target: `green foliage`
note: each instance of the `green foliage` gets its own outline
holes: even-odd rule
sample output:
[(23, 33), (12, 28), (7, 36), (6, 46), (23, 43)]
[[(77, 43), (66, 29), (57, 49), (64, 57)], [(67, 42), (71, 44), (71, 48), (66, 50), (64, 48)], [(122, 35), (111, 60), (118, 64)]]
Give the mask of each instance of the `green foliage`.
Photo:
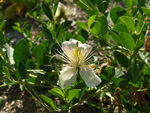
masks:
[[(21, 90), (27, 90), (35, 100), (42, 104), (50, 112), (66, 112), (77, 111), (86, 106), (92, 110), (99, 112), (115, 112), (116, 106), (119, 113), (122, 113), (124, 108), (127, 112), (149, 112), (148, 101), (145, 101), (145, 95), (148, 99), (150, 96), (150, 76), (149, 55), (149, 51), (144, 51), (150, 49), (149, 33), (150, 3), (148, 0), (116, 0), (112, 1), (108, 0), (73, 0), (75, 4), (86, 12), (87, 15), (81, 15), (87, 17), (87, 21), (85, 22), (79, 20), (70, 18), (59, 22), (54, 19), (54, 16), (58, 7), (59, 0), (55, 0), (52, 4), (52, 0), (47, 0), (45, 1), (40, 1), (36, 8), (28, 12), (22, 20), (22, 15), (15, 17), (15, 20), (3, 20), (0, 24), (0, 87), (18, 84)], [(70, 52), (67, 48), (65, 55), (60, 45), (65, 41), (71, 40), (71, 38), (75, 39), (83, 43), (87, 43), (94, 48), (88, 57), (90, 57), (84, 65), (88, 65), (102, 81), (96, 88), (89, 88), (85, 83), (82, 77), (78, 76), (79, 72), (76, 72), (77, 78), (73, 86), (69, 86), (62, 90), (59, 85), (59, 77), (66, 66), (71, 66), (74, 64), (67, 65), (68, 61), (70, 64), (70, 57), (66, 56), (67, 53), (70, 54)], [(8, 28), (12, 28), (25, 38), (18, 40), (17, 44), (13, 43), (13, 37), (6, 37), (9, 32)], [(38, 23), (40, 30), (35, 36), (33, 33), (34, 27), (27, 18), (32, 19)], [(43, 89), (49, 92), (48, 95), (40, 94), (33, 91), (37, 88)], [(65, 63), (58, 59), (58, 55), (64, 55), (63, 60), (68, 60)], [(21, 0), (21, 1), (16, 0), (14, 2), (26, 4), (26, 2)], [(107, 7), (113, 3), (117, 4), (113, 7)], [(66, 9), (66, 16), (70, 12)], [(73, 51), (74, 53), (79, 52), (79, 54), (84, 55), (78, 51)], [(2, 99), (0, 97), (0, 104), (2, 103)], [(107, 105), (111, 107), (106, 109)], [(78, 56), (73, 57), (78, 59)], [(93, 63), (92, 66), (88, 64)], [(67, 80), (69, 80), (68, 76)]]
[(4, 36), (1, 30), (0, 31), (0, 46), (2, 49), (4, 42)]
[(43, 3), (42, 6), (42, 8), (46, 16), (52, 21), (54, 18), (52, 11), (47, 4)]
[(37, 45), (34, 49), (33, 52), (33, 53), (35, 57), (35, 59), (38, 64), (43, 64), (44, 63), (44, 59), (46, 51), (47, 51), (44, 45), (42, 44)]
[(19, 62), (26, 63), (26, 62), (29, 57), (29, 47), (27, 41), (25, 39), (21, 39), (16, 45), (14, 49), (13, 58), (16, 64), (17, 63), (18, 65)]

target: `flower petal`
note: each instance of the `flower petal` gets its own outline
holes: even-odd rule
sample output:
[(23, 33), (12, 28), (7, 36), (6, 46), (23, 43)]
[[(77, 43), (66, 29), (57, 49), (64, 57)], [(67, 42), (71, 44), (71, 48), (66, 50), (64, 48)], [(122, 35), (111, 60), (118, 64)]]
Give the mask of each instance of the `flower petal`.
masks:
[(77, 72), (75, 67), (65, 67), (65, 69), (61, 71), (60, 70), (59, 83), (60, 87), (63, 89), (71, 85), (74, 85), (75, 79), (76, 81)]
[(101, 79), (96, 75), (92, 69), (93, 68), (91, 68), (88, 66), (83, 66), (85, 67), (80, 67), (80, 74), (82, 78), (85, 82), (87, 86), (92, 88), (95, 87), (101, 83)]

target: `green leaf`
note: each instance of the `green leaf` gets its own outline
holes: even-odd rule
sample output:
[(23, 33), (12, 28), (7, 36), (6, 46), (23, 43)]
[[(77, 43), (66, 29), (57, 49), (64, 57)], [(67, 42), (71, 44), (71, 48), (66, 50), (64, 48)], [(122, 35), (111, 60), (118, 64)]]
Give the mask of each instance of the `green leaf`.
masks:
[(137, 30), (136, 30), (138, 34), (141, 32), (144, 22), (144, 16), (140, 14), (138, 16), (138, 23)]
[(143, 12), (150, 18), (150, 8), (142, 7), (141, 7)]
[(129, 62), (128, 58), (123, 54), (120, 52), (116, 51), (114, 52), (113, 53), (115, 58), (116, 58), (120, 65), (126, 68), (128, 68)]
[(64, 28), (66, 28), (71, 25), (72, 21), (66, 21), (64, 22), (60, 25), (59, 26), (57, 30), (56, 37), (58, 38), (61, 34)]
[(82, 35), (77, 35), (76, 34), (75, 39), (82, 42), (83, 43), (87, 42), (86, 41)]
[(77, 98), (78, 100), (79, 96), (80, 92), (79, 94), (80, 90), (81, 89), (72, 89), (74, 90), (70, 90), (68, 94), (68, 100), (70, 101), (75, 98)]
[(127, 16), (124, 16), (120, 17), (120, 20), (125, 24), (127, 28), (133, 32), (135, 32), (136, 28), (135, 27), (135, 23), (134, 19), (130, 18), (132, 17)]
[(140, 13), (143, 14), (142, 7), (143, 6), (145, 6), (145, 0), (138, 0), (138, 4), (137, 5)]
[(102, 35), (106, 35), (108, 28), (108, 24), (107, 20), (105, 16), (101, 16), (98, 20), (100, 23), (100, 34)]
[(4, 42), (4, 36), (1, 30), (0, 31), (0, 46), (2, 49)]
[(56, 103), (54, 103), (54, 101), (50, 98), (44, 95), (39, 95), (44, 101), (50, 105), (51, 105), (51, 106), (55, 111), (57, 108)]
[(9, 67), (4, 66), (5, 73), (8, 78), (10, 78), (10, 74), (8, 68)]
[(124, 2), (126, 6), (129, 10), (131, 10), (133, 5), (133, 0), (124, 0)]
[(44, 33), (46, 36), (47, 38), (48, 36), (49, 41), (52, 42), (53, 42), (53, 37), (51, 32), (46, 26), (42, 26), (43, 28)]
[(140, 86), (140, 82), (142, 82), (138, 79), (134, 79), (134, 80), (129, 81), (129, 84), (136, 88), (139, 88)]
[(51, 83), (52, 82), (51, 78), (47, 75), (43, 73), (41, 73), (35, 70), (34, 73), (46, 82)]
[(21, 77), (21, 79), (26, 79), (27, 77), (27, 70), (25, 65), (21, 62), (20, 62), (18, 66), (18, 70), (19, 74)]
[(119, 17), (124, 16), (128, 16), (130, 14), (123, 8), (118, 6), (113, 8), (112, 8), (110, 12), (110, 16), (114, 24), (116, 23), (120, 23)]
[(114, 78), (112, 79), (114, 83), (117, 87), (118, 87), (120, 83), (125, 79), (121, 78)]
[(14, 64), (15, 62), (13, 58), (13, 54), (14, 50), (10, 45), (6, 43), (6, 48), (8, 59), (9, 57), (10, 64)]
[(130, 50), (133, 50), (135, 46), (135, 44), (133, 38), (128, 34), (124, 32), (120, 32), (119, 34), (120, 40), (121, 41), (120, 44), (126, 48)]
[(94, 6), (90, 0), (86, 0), (88, 4), (92, 10), (93, 11), (93, 15), (96, 14), (94, 15), (99, 15), (99, 13), (98, 9)]
[(29, 56), (29, 49), (27, 41), (25, 39), (21, 39), (16, 45), (14, 49), (13, 60), (14, 58), (15, 63), (20, 63), (18, 62), (26, 63), (27, 60)]
[(3, 99), (4, 98), (0, 97), (0, 105), (2, 103)]
[(80, 27), (85, 30), (87, 29), (87, 25), (83, 22), (78, 21), (76, 24)]
[(98, 15), (95, 15), (91, 16), (88, 20), (88, 27), (90, 27), (95, 20), (96, 20), (97, 16)]
[(51, 21), (54, 20), (53, 14), (52, 11), (47, 4), (43, 3), (42, 2), (42, 7), (43, 11), (45, 14)]
[(0, 30), (2, 30), (5, 25), (6, 21), (5, 19), (4, 21), (0, 22)]
[(124, 24), (120, 23), (116, 25), (113, 27), (114, 32), (115, 31), (120, 32), (124, 32), (129, 33), (128, 29), (127, 28)]
[(64, 99), (65, 96), (64, 95), (63, 91), (59, 88), (54, 88), (50, 90), (49, 89), (49, 93), (51, 93), (51, 94), (59, 97), (63, 99)]
[(58, 6), (59, 0), (55, 0), (53, 11), (54, 11), (54, 16), (56, 12)]
[(41, 65), (42, 64), (44, 63), (44, 56), (46, 52), (47, 51), (45, 46), (42, 44), (37, 45), (34, 49), (33, 52), (33, 53), (35, 57), (36, 62)]
[(95, 15), (94, 15), (90, 17), (88, 21), (88, 26), (93, 33), (97, 35), (99, 34), (100, 30), (100, 26), (101, 26), (99, 22), (97, 21), (95, 21), (97, 16)]
[(109, 4), (109, 0), (96, 0), (97, 6), (100, 12), (105, 13), (106, 9), (107, 9)]
[(150, 66), (147, 66), (144, 70), (144, 75), (149, 75), (150, 73)]
[(100, 26), (101, 26), (99, 22), (93, 22), (90, 27), (90, 29), (94, 34), (98, 35), (100, 31)]
[(115, 42), (120, 44), (121, 43), (120, 38), (116, 33), (110, 30), (110, 35), (111, 33), (112, 38)]

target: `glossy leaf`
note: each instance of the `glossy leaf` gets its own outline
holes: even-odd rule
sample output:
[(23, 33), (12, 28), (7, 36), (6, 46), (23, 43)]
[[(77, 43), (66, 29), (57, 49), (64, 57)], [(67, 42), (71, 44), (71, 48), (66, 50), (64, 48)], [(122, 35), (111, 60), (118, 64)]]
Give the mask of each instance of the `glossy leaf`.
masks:
[(136, 30), (138, 34), (141, 32), (144, 22), (144, 16), (139, 14), (138, 17), (138, 23), (137, 30)]
[(98, 35), (100, 32), (100, 26), (101, 26), (99, 22), (93, 22), (90, 27), (90, 29), (94, 34)]
[(81, 89), (72, 89), (74, 90), (70, 90), (68, 94), (68, 100), (70, 101), (75, 98), (77, 98), (78, 100), (79, 96), (80, 92), (79, 94), (80, 90)]
[(120, 40), (120, 44), (126, 48), (130, 50), (133, 50), (135, 46), (135, 44), (133, 38), (128, 34), (124, 32), (120, 32), (119, 34)]
[(96, 0), (97, 6), (100, 12), (105, 13), (106, 9), (107, 9), (109, 4), (109, 0)]
[(0, 30), (2, 30), (5, 25), (6, 21), (5, 19), (4, 21), (0, 22)]
[(83, 22), (78, 21), (76, 24), (80, 27), (85, 30), (87, 29), (87, 25)]
[(124, 24), (120, 23), (116, 25), (113, 27), (114, 32), (115, 31), (120, 32), (124, 32), (129, 33), (128, 29), (127, 28)]
[(114, 53), (113, 51), (114, 56), (121, 66), (126, 67), (124, 68), (128, 68), (129, 62), (128, 58), (123, 54), (121, 52), (115, 51)]
[(13, 54), (14, 50), (9, 44), (6, 44), (7, 55), (9, 59), (10, 63), (10, 64), (14, 64), (15, 62), (13, 58)]
[(110, 34), (111, 34), (113, 40), (117, 43), (121, 44), (121, 42), (120, 38), (115, 32), (110, 30)]
[(101, 16), (98, 20), (100, 23), (100, 33), (101, 35), (105, 35), (107, 32), (108, 28), (108, 24), (107, 20), (105, 16)]
[(39, 64), (43, 64), (44, 62), (44, 56), (47, 50), (46, 49), (44, 45), (42, 44), (37, 45), (34, 49), (33, 52), (33, 53), (35, 57), (36, 62)]
[(120, 17), (120, 20), (125, 24), (127, 28), (133, 32), (135, 32), (136, 28), (135, 27), (135, 23), (134, 19), (130, 18), (132, 17), (127, 16), (124, 16)]
[(59, 0), (55, 0), (54, 6), (53, 11), (54, 9), (54, 16), (56, 12), (58, 6)]
[(55, 111), (57, 108), (56, 103), (50, 98), (44, 95), (39, 95), (44, 101), (50, 105), (51, 105), (51, 106)]
[(43, 11), (48, 18), (52, 21), (54, 17), (53, 16), (52, 10), (51, 10), (47, 4), (43, 3), (42, 2), (42, 7)]
[(45, 26), (43, 26), (43, 30), (45, 35), (46, 35), (47, 38), (48, 36), (49, 41), (52, 42), (53, 42), (53, 37), (51, 31)]
[(99, 15), (99, 13), (98, 9), (94, 6), (90, 0), (86, 0), (89, 6), (92, 10), (93, 12), (93, 16), (94, 14)]
[(127, 8), (130, 10), (132, 9), (133, 1), (131, 0), (125, 0), (124, 2)]
[(5, 66), (4, 68), (6, 76), (9, 78), (10, 78), (10, 73), (8, 67)]
[(100, 23), (97, 21), (95, 21), (97, 17), (98, 16), (94, 15), (90, 17), (88, 21), (88, 26), (93, 33), (97, 35), (99, 34), (100, 30)]
[(26, 63), (27, 60), (29, 56), (29, 49), (27, 41), (25, 39), (21, 39), (16, 45), (14, 49), (13, 60), (14, 58), (15, 63), (20, 63), (18, 62)]
[(51, 94), (59, 97), (63, 99), (64, 99), (65, 96), (64, 95), (63, 91), (59, 88), (54, 88), (50, 90), (49, 89), (49, 93), (51, 93)]
[(110, 16), (114, 24), (117, 23), (119, 23), (120, 22), (119, 17), (124, 16), (128, 16), (130, 14), (123, 8), (118, 6), (113, 8), (112, 8), (110, 12)]
[(141, 7), (143, 12), (150, 18), (150, 8), (142, 7)]

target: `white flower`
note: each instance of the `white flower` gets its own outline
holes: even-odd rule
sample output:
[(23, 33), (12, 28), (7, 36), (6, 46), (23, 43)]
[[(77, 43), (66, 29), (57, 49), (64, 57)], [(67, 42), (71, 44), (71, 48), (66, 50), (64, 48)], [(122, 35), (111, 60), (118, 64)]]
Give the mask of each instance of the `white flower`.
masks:
[(66, 88), (67, 86), (74, 85), (74, 83), (77, 77), (77, 73), (79, 72), (82, 78), (85, 82), (87, 86), (92, 88), (95, 87), (101, 83), (101, 79), (97, 76), (89, 65), (88, 65), (90, 60), (91, 54), (90, 54), (92, 49), (89, 45), (85, 44), (83, 44), (79, 41), (72, 39), (68, 40), (70, 41), (66, 41), (62, 43), (62, 51), (64, 52), (59, 52), (58, 58), (65, 62), (66, 63), (64, 68), (61, 72), (60, 70), (59, 82), (59, 86), (60, 85), (62, 89)]

